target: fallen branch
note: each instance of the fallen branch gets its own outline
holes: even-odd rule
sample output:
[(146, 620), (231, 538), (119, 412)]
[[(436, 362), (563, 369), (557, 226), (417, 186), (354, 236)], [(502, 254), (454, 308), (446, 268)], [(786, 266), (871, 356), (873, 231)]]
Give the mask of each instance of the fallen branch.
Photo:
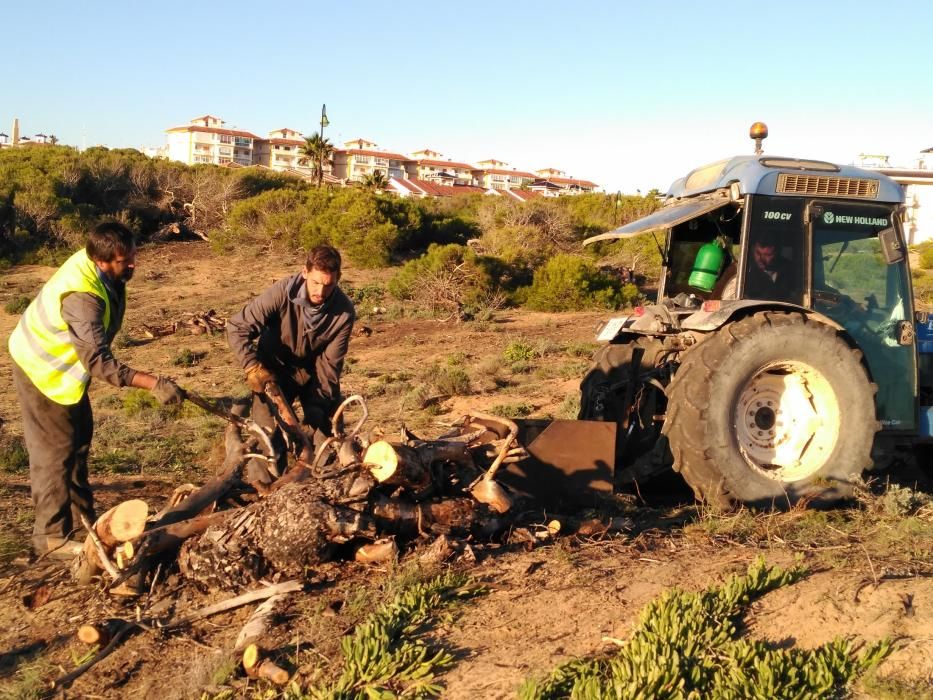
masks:
[(259, 605), (239, 632), (234, 647), (234, 652), (239, 653), (249, 645), (262, 637), (267, 630), (276, 605), (285, 598), (286, 594), (277, 594), (269, 598)]
[(121, 627), (115, 631), (108, 644), (87, 661), (76, 669), (52, 681), (51, 688), (54, 691), (62, 688), (70, 684), (115, 650), (123, 638), (128, 633), (139, 626), (131, 622), (127, 622)]
[(186, 625), (209, 616), (223, 612), (260, 600), (264, 600), (277, 595), (295, 592), (303, 589), (303, 582), (296, 580), (290, 580), (245, 593), (213, 605), (201, 609), (174, 619), (163, 625), (163, 629), (170, 629)]

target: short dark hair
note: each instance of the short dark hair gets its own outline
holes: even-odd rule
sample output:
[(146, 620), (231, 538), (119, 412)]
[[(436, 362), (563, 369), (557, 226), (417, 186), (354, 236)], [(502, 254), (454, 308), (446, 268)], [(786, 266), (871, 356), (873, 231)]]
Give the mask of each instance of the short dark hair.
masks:
[(340, 276), (342, 262), (340, 253), (334, 247), (327, 245), (319, 245), (312, 248), (308, 253), (305, 265), (306, 270), (309, 272), (315, 269)]
[(111, 220), (99, 222), (90, 233), (85, 248), (89, 258), (96, 261), (111, 262), (120, 254), (125, 254), (135, 247), (134, 235), (130, 229), (119, 221)]

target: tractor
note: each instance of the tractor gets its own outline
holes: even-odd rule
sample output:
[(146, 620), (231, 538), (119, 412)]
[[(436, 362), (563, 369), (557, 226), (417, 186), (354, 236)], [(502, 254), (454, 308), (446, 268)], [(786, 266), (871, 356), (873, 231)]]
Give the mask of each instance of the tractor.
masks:
[(586, 240), (583, 245), (641, 235), (654, 235), (663, 259), (657, 301), (603, 323), (597, 338), (604, 342), (582, 382), (579, 421), (566, 421), (564, 435), (583, 424), (609, 423), (616, 429), (597, 433), (615, 444), (603, 453), (613, 460), (615, 484), (643, 480), (672, 468), (688, 483), (697, 498), (719, 508), (743, 504), (763, 508), (833, 502), (851, 495), (864, 470), (883, 465), (900, 450), (930, 443), (933, 396), (933, 320), (914, 309), (908, 256), (901, 225), (904, 197), (901, 187), (882, 173), (821, 161), (765, 155), (760, 147), (768, 128), (758, 121), (749, 132), (756, 144), (755, 154), (726, 159), (693, 170), (672, 185), (661, 209), (645, 217)]

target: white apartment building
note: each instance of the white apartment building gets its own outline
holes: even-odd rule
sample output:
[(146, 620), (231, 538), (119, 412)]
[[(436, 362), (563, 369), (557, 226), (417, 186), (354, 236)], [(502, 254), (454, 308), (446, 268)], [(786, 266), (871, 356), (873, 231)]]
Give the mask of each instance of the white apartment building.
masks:
[(375, 142), (360, 138), (344, 143), (344, 149), (335, 150), (333, 157), (333, 176), (347, 182), (361, 182), (368, 176), (376, 172), (381, 172), (387, 179), (394, 178), (407, 178), (405, 166), (409, 159), (405, 155), (379, 150)]
[[(387, 180), (415, 180), (434, 184), (440, 187), (477, 187), (487, 191), (507, 191), (529, 188), (548, 197), (596, 190), (598, 186), (590, 181), (567, 178), (562, 171), (552, 168), (531, 172), (509, 168), (506, 162), (491, 158), (473, 165), (444, 158), (442, 153), (427, 147), (407, 155), (381, 150), (375, 142), (364, 138), (358, 138), (344, 143), (344, 149), (334, 149), (332, 163), (325, 164), (324, 180), (330, 184), (360, 182), (375, 173), (382, 173)], [(304, 136), (294, 129), (284, 128), (271, 131), (266, 139), (250, 132), (227, 128), (221, 118), (209, 114), (191, 120), (188, 124), (167, 129), (167, 144), (163, 152), (165, 157), (189, 164), (212, 164), (230, 166), (259, 166), (308, 178), (313, 170), (312, 165), (304, 160), (300, 150), (304, 143)]]
[(167, 129), (167, 150), (168, 158), (190, 164), (214, 164), (219, 165), (234, 164), (248, 166), (254, 163), (254, 143), (261, 138), (246, 131), (225, 128), (223, 120), (216, 116), (206, 115), (191, 120), (187, 125)]
[(933, 240), (933, 147), (920, 152), (910, 167), (891, 167), (888, 156), (860, 154), (857, 163), (860, 167), (878, 170), (899, 183), (904, 190), (905, 196), (904, 233), (909, 245), (914, 245), (929, 240)]
[(312, 168), (302, 155), (301, 148), (305, 143), (304, 135), (292, 129), (283, 128), (269, 132), (268, 139), (260, 139), (254, 142), (253, 151), (253, 164), (261, 165), (277, 171), (295, 171), (303, 175), (310, 175)]

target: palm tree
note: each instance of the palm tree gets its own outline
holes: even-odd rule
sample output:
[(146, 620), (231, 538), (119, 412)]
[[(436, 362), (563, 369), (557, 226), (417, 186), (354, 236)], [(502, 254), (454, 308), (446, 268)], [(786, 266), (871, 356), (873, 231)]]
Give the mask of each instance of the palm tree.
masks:
[(364, 176), (362, 183), (364, 187), (380, 192), (388, 186), (388, 180), (383, 170), (376, 170)]
[(328, 140), (321, 137), (319, 133), (315, 132), (309, 137), (305, 138), (305, 143), (299, 147), (300, 158), (298, 163), (303, 165), (310, 164), (313, 176), (317, 179), (320, 187), (323, 175), (325, 162), (330, 162), (334, 149), (333, 145)]

